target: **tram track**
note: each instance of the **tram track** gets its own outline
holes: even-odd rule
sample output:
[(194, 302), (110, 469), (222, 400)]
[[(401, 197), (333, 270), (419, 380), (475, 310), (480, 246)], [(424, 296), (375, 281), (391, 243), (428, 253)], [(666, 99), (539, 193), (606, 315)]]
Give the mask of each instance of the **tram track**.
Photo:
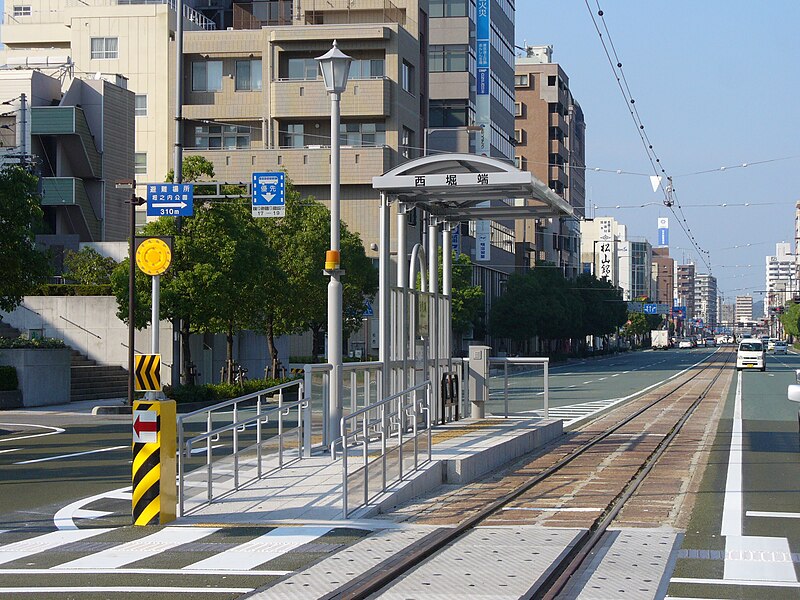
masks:
[[(583, 515), (580, 511), (590, 513), (595, 509), (573, 508), (571, 515), (579, 515), (579, 521), (559, 526), (580, 526), (583, 531), (571, 546), (521, 598), (555, 598), (592, 552), (621, 511), (628, 499), (632, 497), (697, 408), (701, 404), (725, 370), (733, 353), (724, 348), (713, 355), (709, 360), (668, 385), (654, 399), (621, 407), (585, 425), (579, 434), (581, 441), (572, 450), (513, 489), (502, 494), (472, 512), (454, 526), (439, 528), (357, 577), (322, 597), (327, 600), (367, 598), (387, 589), (395, 582), (448, 547), (458, 543), (469, 532), (480, 526), (533, 524), (516, 516), (508, 518), (514, 507), (532, 502), (541, 504), (542, 486), (549, 485), (550, 490), (563, 486), (553, 481), (571, 466), (588, 472), (587, 478), (595, 477), (629, 446), (636, 446), (639, 452), (645, 449), (647, 456), (634, 468), (628, 465), (624, 473), (625, 481), (606, 505), (594, 514)], [(629, 414), (606, 427), (622, 409), (631, 410)], [(590, 457), (593, 449), (604, 444), (611, 447)], [(633, 438), (636, 431), (648, 431), (631, 442), (625, 442), (626, 436)], [(555, 511), (563, 510), (565, 499), (561, 498)], [(566, 492), (566, 501), (581, 495)], [(642, 442), (642, 435), (651, 436), (655, 441)], [(542, 515), (534, 511), (526, 514)]]

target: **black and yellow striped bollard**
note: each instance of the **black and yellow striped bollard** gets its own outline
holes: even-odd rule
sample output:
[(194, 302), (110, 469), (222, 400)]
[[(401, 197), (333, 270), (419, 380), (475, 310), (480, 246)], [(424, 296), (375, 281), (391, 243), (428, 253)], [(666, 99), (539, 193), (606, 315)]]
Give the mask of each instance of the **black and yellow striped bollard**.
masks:
[(133, 408), (132, 483), (132, 516), (134, 525), (155, 525), (168, 523), (176, 519), (177, 490), (176, 481), (176, 406), (174, 401), (145, 401), (136, 401)]

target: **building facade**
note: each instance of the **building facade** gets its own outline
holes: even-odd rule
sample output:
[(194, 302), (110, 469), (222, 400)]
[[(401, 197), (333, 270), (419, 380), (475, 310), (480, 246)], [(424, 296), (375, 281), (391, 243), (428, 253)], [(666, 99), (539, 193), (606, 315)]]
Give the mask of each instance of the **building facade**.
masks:
[(701, 319), (705, 328), (713, 329), (718, 326), (718, 317), (717, 280), (713, 275), (707, 274), (697, 274), (695, 280), (696, 299), (697, 303), (696, 307), (695, 318)]
[(766, 292), (764, 306), (764, 317), (770, 317), (792, 300), (798, 289), (798, 281), (796, 277), (796, 258), (791, 249), (791, 244), (787, 242), (781, 242), (776, 244), (774, 255), (765, 257), (765, 288)]
[(654, 247), (652, 250), (653, 255), (652, 262), (652, 270), (654, 285), (654, 297), (658, 303), (668, 304), (672, 306), (674, 301), (675, 281), (675, 260), (669, 256), (669, 247)]
[(686, 320), (694, 319), (695, 313), (696, 298), (695, 291), (695, 284), (696, 268), (694, 264), (679, 264), (676, 268), (676, 298), (677, 306), (686, 306)]
[[(552, 62), (552, 46), (530, 46), (525, 49), (526, 55), (515, 60), (515, 163), (518, 168), (532, 172), (538, 179), (548, 182), (549, 187), (568, 201), (579, 218), (585, 217), (585, 123), (582, 109), (570, 91), (568, 77), (559, 64)], [(566, 277), (575, 277), (580, 271), (580, 227), (575, 219), (538, 219), (516, 223), (516, 233), (520, 263), (531, 266), (537, 261), (545, 261), (558, 265)]]
[(737, 324), (749, 324), (753, 322), (753, 300), (752, 296), (746, 295), (741, 296), (736, 296), (735, 313), (735, 319)]

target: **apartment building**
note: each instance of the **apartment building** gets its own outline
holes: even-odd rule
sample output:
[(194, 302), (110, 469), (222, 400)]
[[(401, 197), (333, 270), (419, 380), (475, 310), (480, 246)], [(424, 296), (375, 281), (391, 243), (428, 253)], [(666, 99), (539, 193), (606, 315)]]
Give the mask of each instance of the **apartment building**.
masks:
[(696, 274), (696, 266), (691, 263), (686, 264), (679, 264), (676, 268), (676, 296), (677, 306), (686, 306), (686, 320), (695, 318), (696, 300), (695, 280)]
[[(548, 182), (549, 187), (568, 201), (579, 217), (585, 216), (585, 123), (582, 109), (570, 92), (568, 77), (560, 65), (552, 61), (552, 46), (528, 46), (524, 57), (517, 57), (515, 65), (515, 163), (518, 168), (531, 171), (538, 179)], [(539, 219), (534, 221), (521, 221), (516, 224), (516, 235), (521, 261), (528, 266), (538, 260), (551, 262), (559, 266), (567, 277), (575, 277), (580, 270), (580, 228), (574, 219)]]
[(674, 298), (675, 278), (675, 260), (669, 256), (669, 247), (654, 247), (652, 250), (652, 269), (654, 292), (654, 299), (659, 303), (663, 303), (672, 306)]
[(696, 304), (696, 308), (695, 317), (701, 319), (706, 328), (717, 328), (718, 320), (717, 282), (716, 277), (710, 274), (697, 274), (695, 278)]
[(735, 317), (736, 323), (743, 323), (747, 324), (753, 322), (753, 300), (752, 296), (747, 295), (743, 296), (736, 296), (735, 311)]
[(764, 316), (770, 316), (777, 309), (786, 305), (793, 297), (798, 290), (798, 282), (796, 276), (796, 269), (795, 256), (792, 252), (790, 242), (780, 242), (775, 245), (775, 254), (765, 257), (765, 286), (766, 293), (764, 305)]

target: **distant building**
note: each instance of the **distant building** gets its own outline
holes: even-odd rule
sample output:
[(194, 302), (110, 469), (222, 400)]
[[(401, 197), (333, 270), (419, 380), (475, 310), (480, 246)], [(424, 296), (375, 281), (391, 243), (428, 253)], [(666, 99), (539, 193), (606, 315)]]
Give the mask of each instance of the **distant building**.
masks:
[(778, 308), (785, 306), (787, 302), (791, 301), (798, 288), (798, 281), (796, 275), (796, 261), (789, 242), (781, 242), (776, 244), (775, 255), (765, 257), (765, 286), (766, 293), (764, 305), (764, 316), (768, 317), (775, 313)]
[(753, 300), (752, 296), (747, 295), (745, 296), (736, 296), (735, 315), (735, 319), (737, 323), (753, 323)]
[(627, 241), (627, 230), (625, 225), (619, 223), (612, 217), (599, 217), (580, 221), (581, 263), (581, 271), (595, 275), (599, 279), (606, 280), (616, 286), (620, 286), (619, 267), (619, 245)]
[(695, 315), (695, 282), (696, 268), (694, 264), (686, 264), (678, 265), (676, 269), (676, 299), (678, 306), (686, 306), (686, 319), (692, 319)]
[(707, 274), (697, 274), (695, 278), (695, 295), (697, 303), (695, 317), (702, 319), (703, 323), (706, 328), (716, 328), (718, 324), (717, 303), (717, 280), (713, 275)]
[(674, 297), (675, 269), (675, 260), (669, 256), (669, 247), (657, 247), (652, 250), (653, 254), (652, 263), (652, 272), (654, 283), (654, 298), (659, 303), (664, 303), (672, 306)]
[[(585, 123), (582, 109), (570, 92), (568, 77), (559, 64), (552, 62), (552, 46), (527, 46), (525, 57), (517, 57), (515, 67), (514, 138), (516, 142), (514, 161), (518, 168), (529, 171), (569, 202), (574, 209), (576, 216), (583, 217), (585, 213)], [(538, 219), (516, 222), (518, 264), (531, 265), (537, 261), (547, 261), (557, 265), (567, 277), (575, 277), (580, 271), (580, 229), (575, 219)]]

